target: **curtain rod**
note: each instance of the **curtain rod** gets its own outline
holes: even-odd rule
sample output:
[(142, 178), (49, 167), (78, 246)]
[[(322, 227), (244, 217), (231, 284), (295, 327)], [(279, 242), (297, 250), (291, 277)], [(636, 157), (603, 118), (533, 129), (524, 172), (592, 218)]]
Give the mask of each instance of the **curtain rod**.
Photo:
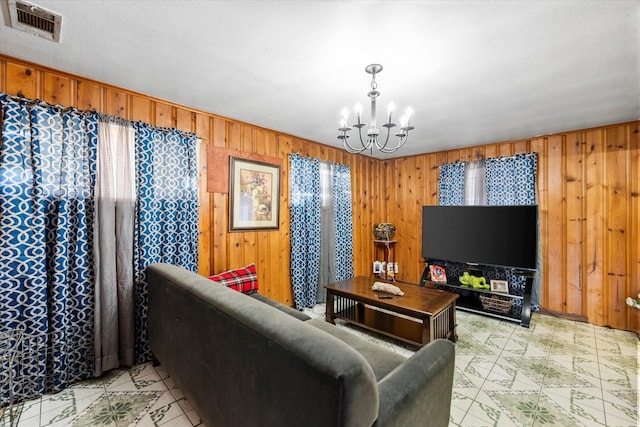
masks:
[[(32, 99), (9, 94), (1, 93), (7, 97), (17, 102), (23, 102), (29, 105), (35, 105), (46, 108), (56, 108), (62, 111), (70, 111), (75, 110), (81, 113), (89, 113), (72, 106), (63, 106), (56, 104), (52, 104), (40, 99)], [(136, 122), (120, 117), (111, 115), (93, 110), (98, 115), (99, 119), (106, 121), (114, 122), (119, 124), (134, 123)], [(139, 122), (153, 126), (167, 133), (176, 130), (183, 133), (192, 135), (201, 140), (208, 140), (208, 137), (201, 136), (194, 132), (184, 131), (177, 128), (172, 128), (162, 127), (143, 122)]]
[(84, 113), (84, 111), (80, 110), (75, 107), (71, 106), (63, 106), (56, 104), (52, 104), (40, 99), (32, 99), (4, 93), (1, 93), (10, 99), (17, 102), (21, 102), (30, 105), (36, 105), (42, 107), (48, 108), (50, 107), (59, 109), (62, 111), (68, 111), (75, 110), (81, 113)]
[(176, 131), (186, 134), (192, 135), (201, 140), (208, 140), (208, 138), (201, 136), (194, 132), (181, 130), (181, 129), (169, 127), (164, 127), (140, 121), (134, 121), (104, 113), (98, 112), (98, 116), (99, 120), (116, 123), (122, 125), (131, 125), (135, 123), (143, 123), (147, 125), (152, 126), (161, 131), (165, 133), (170, 133)]

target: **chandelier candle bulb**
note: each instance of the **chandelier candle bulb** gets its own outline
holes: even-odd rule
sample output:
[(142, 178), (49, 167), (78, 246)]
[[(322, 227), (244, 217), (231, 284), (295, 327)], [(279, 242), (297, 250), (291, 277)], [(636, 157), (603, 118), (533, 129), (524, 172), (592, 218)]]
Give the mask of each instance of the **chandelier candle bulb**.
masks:
[(393, 103), (390, 103), (388, 107), (388, 122), (386, 123), (391, 124), (392, 122), (392, 114), (394, 113), (395, 109), (395, 107)]

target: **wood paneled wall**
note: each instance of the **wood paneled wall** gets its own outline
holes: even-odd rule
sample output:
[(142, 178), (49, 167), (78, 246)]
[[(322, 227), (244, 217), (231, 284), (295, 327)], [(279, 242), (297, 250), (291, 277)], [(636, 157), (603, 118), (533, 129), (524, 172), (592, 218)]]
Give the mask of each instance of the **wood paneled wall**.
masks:
[(357, 275), (369, 274), (375, 254), (371, 232), (374, 222), (391, 222), (397, 226), (395, 255), (400, 267), (399, 280), (419, 281), (423, 266), (421, 255), (421, 205), (436, 204), (439, 164), (538, 151), (538, 176), (544, 269), (541, 305), (548, 310), (581, 317), (592, 323), (640, 332), (640, 312), (625, 305), (624, 298), (640, 292), (640, 233), (639, 198), (640, 190), (638, 136), (640, 121), (517, 141), (505, 142), (383, 161), (355, 155), (314, 142), (248, 124), (13, 58), (0, 55), (0, 91), (7, 93), (87, 110), (95, 110), (133, 120), (195, 132), (204, 138), (200, 158), (206, 159), (206, 144), (282, 158), (280, 230), (276, 231), (228, 233), (228, 194), (206, 192), (207, 165), (203, 159), (200, 168), (200, 212), (199, 273), (206, 275), (253, 263), (257, 264), (261, 293), (284, 303), (292, 304), (289, 264), (288, 153), (296, 153), (350, 165), (352, 174), (355, 270)]
[[(379, 212), (386, 212), (385, 194), (378, 177), (383, 166), (379, 161), (365, 157), (353, 155), (331, 147), (176, 104), (156, 98), (20, 60), (0, 55), (0, 91), (6, 93), (86, 110), (95, 110), (131, 120), (139, 120), (159, 126), (172, 127), (193, 132), (204, 138), (200, 151), (199, 274), (208, 275), (243, 266), (252, 262), (256, 264), (259, 278), (260, 292), (276, 300), (292, 305), (293, 301), (289, 269), (290, 248), (288, 194), (289, 152), (350, 165), (352, 174), (355, 262), (357, 274), (365, 274), (370, 271), (373, 251), (372, 223), (387, 220)], [(207, 193), (206, 144), (283, 159), (281, 173), (280, 226), (279, 231), (245, 232), (228, 233), (228, 193)]]
[(569, 132), (530, 139), (505, 142), (387, 161), (384, 169), (391, 207), (390, 219), (397, 226), (398, 260), (402, 267), (400, 279), (417, 282), (423, 267), (421, 252), (421, 225), (420, 206), (437, 204), (438, 168), (440, 164), (460, 161), (464, 162), (528, 152), (538, 152), (537, 180), (540, 212), (543, 267), (542, 274), (541, 306), (548, 311), (588, 321), (595, 324), (640, 332), (640, 311), (624, 304), (626, 296), (636, 296), (640, 291), (640, 164), (639, 137), (640, 121)]

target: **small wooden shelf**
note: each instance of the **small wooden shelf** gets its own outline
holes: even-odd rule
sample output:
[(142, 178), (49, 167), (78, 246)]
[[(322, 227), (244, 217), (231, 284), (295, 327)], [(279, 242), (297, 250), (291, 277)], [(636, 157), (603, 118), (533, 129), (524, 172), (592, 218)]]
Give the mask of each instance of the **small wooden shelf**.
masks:
[(394, 246), (397, 242), (397, 240), (374, 239), (373, 241), (375, 247), (374, 260), (378, 261), (379, 248), (382, 248), (382, 259), (385, 263), (385, 271), (377, 274), (376, 273), (376, 277), (387, 280), (391, 280), (395, 277), (395, 273), (393, 274), (389, 274), (387, 269), (390, 262), (394, 262), (394, 258), (393, 254)]

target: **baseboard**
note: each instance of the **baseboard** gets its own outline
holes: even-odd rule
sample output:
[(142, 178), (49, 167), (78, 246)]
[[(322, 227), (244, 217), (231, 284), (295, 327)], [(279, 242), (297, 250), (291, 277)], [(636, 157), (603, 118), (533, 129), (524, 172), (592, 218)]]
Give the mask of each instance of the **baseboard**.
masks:
[(561, 312), (547, 309), (543, 308), (538, 309), (538, 313), (552, 316), (568, 320), (576, 321), (586, 323), (588, 323), (588, 318), (585, 316), (568, 313)]

